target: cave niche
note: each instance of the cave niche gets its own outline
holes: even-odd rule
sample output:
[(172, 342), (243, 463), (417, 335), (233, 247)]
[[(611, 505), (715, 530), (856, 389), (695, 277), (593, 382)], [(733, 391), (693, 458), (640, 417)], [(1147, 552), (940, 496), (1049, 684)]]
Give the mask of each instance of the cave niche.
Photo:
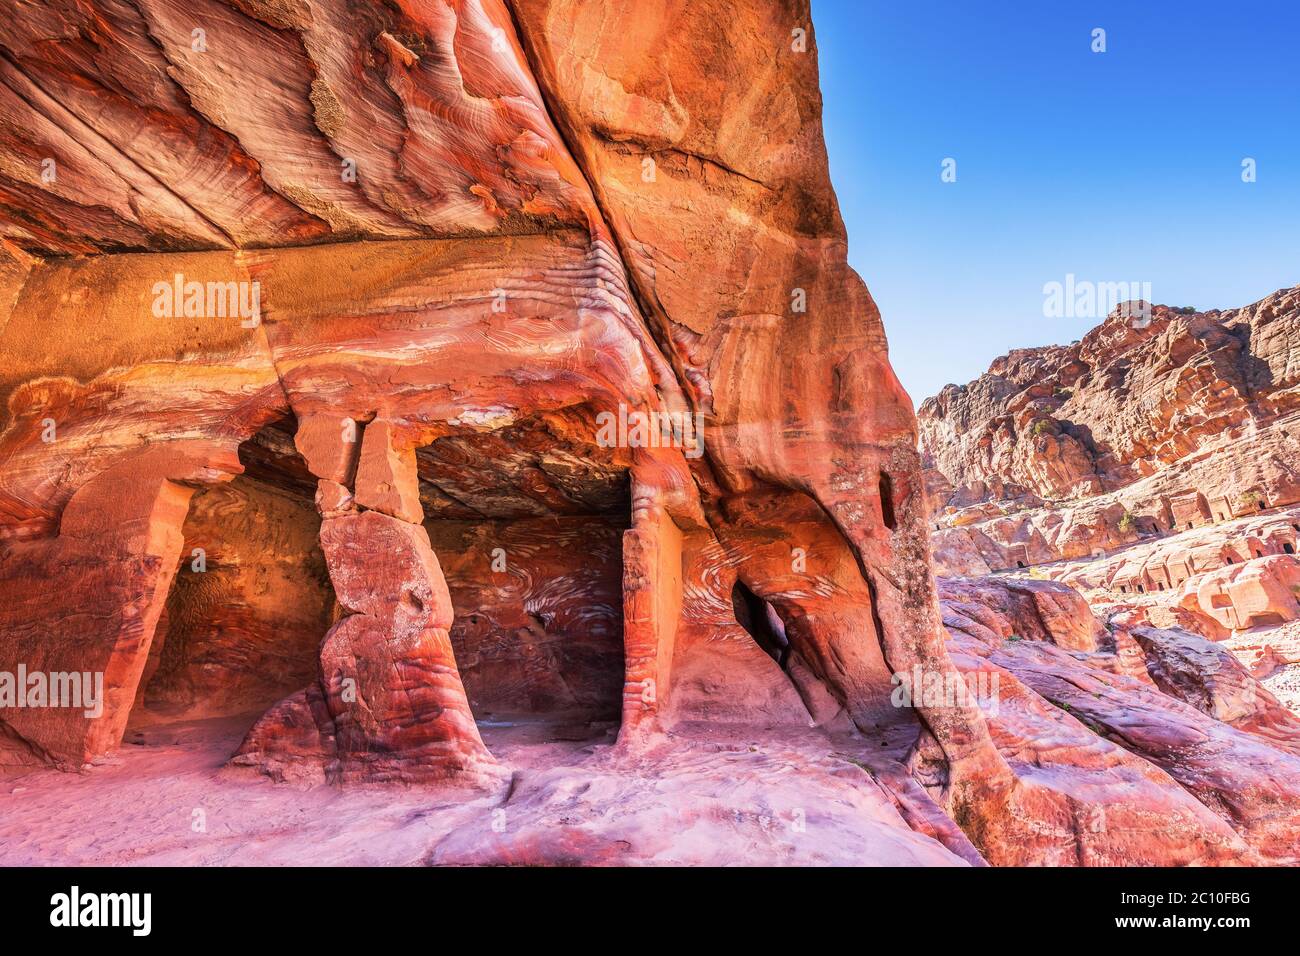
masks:
[(455, 615), (449, 636), (471, 709), (480, 725), (549, 725), (552, 735), (561, 724), (580, 736), (618, 727), (624, 683), (623, 535), (632, 522), (628, 467), (582, 436), (586, 429), (567, 429), (553, 421), (534, 418), (494, 432), (456, 432), (416, 451), (425, 526), (447, 582)]
[(245, 715), (249, 720), (316, 678), (319, 645), (339, 613), (318, 539), (320, 522), (314, 503), (315, 482), (293, 445), (294, 420), (286, 419), (269, 424), (238, 448), (244, 472), (229, 482), (198, 490), (193, 496), (183, 528), (184, 542), (180, 563), (152, 643), (131, 716), (132, 726)]

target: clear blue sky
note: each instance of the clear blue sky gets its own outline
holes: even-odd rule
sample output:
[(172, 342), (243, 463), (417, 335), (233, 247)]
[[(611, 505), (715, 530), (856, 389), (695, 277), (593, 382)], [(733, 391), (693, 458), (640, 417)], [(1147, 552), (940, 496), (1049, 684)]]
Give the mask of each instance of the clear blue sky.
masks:
[[(1125, 2), (812, 0), (832, 177), (848, 229), (850, 259), (881, 307), (895, 369), (917, 404), (949, 382), (966, 383), (1011, 348), (1073, 341), (1097, 321), (1043, 316), (1043, 284), (1074, 276), (1096, 282), (1150, 282), (1154, 302), (1201, 308), (1237, 308), (1300, 279), (1300, 1), (1213, 3), (1202, 0), (1129, 0)], [(1243, 184), (1241, 162), (1248, 156), (1257, 161), (1257, 182)], [(943, 159), (956, 159), (957, 182), (940, 182)], [(1091, 52), (1093, 28), (1106, 29), (1106, 53)]]

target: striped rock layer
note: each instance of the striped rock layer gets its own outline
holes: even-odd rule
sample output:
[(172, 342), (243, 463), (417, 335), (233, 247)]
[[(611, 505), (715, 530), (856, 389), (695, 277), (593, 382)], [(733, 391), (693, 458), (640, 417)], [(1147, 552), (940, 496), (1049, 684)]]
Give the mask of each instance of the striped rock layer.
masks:
[[(880, 312), (846, 261), (847, 240), (827, 174), (811, 17), (804, 0), (395, 0), (18, 0), (0, 35), (0, 672), (103, 672), (104, 712), (0, 705), (0, 761), (84, 768), (119, 747), (131, 724), (252, 712), (255, 720), (232, 762), (280, 780), (504, 786), (511, 761), (490, 751), (480, 730), (517, 713), (547, 716), (558, 739), (572, 726), (606, 725), (617, 741), (600, 786), (630, 807), (648, 799), (636, 776), (697, 773), (698, 736), (724, 727), (824, 733), (872, 776), (853, 805), (891, 837), (892, 858), (926, 862), (1212, 862), (1282, 857), (1286, 821), (1205, 807), (1207, 749), (1174, 763), (1148, 739), (1134, 753), (1050, 712), (1037, 658), (1015, 663), (970, 646), (951, 659), (933, 581), (915, 415), (889, 364)], [(952, 683), (981, 668), (1001, 668), (1015, 692), (998, 718), (976, 699), (895, 701), (900, 674)], [(546, 830), (447, 852), (447, 861), (604, 859)], [(820, 793), (843, 794), (840, 771), (810, 762)], [(1021, 742), (1055, 733), (1049, 773)], [(1152, 834), (1172, 818), (1180, 837), (1163, 845)], [(1177, 717), (1194, 734), (1203, 716), (1184, 706)], [(1095, 827), (1098, 806), (1118, 825)], [(1109, 680), (1097, 697), (1127, 692)]]

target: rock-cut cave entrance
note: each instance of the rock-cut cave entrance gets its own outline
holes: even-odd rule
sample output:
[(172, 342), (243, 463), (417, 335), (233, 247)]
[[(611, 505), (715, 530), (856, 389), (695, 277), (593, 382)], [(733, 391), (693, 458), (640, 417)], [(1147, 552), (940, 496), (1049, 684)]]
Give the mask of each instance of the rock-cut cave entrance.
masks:
[(790, 644), (783, 621), (772, 605), (749, 589), (741, 580), (737, 579), (731, 593), (732, 606), (737, 622), (754, 640), (762, 650), (778, 664), (783, 671), (787, 670), (790, 652)]
[(152, 643), (131, 716), (130, 730), (163, 723), (213, 718), (244, 718), (250, 723), (272, 705), (317, 679), (319, 643), (339, 615), (319, 541), (320, 521), (314, 503), (316, 481), (293, 445), (295, 422), (290, 418), (271, 423), (239, 447), (239, 458), (246, 471), (231, 481), (195, 492), (183, 527), (184, 543), (180, 562)]
[(619, 727), (624, 679), (623, 581), (623, 533), (630, 525), (631, 507), (628, 469), (612, 461), (608, 451), (576, 436), (585, 430), (534, 418), (491, 433), (467, 431), (445, 436), (416, 451), (424, 523), (448, 584), (454, 611), (451, 642), (470, 706), (481, 728), (529, 728), (545, 739), (582, 739), (610, 735)]
[[(527, 727), (546, 739), (606, 737), (619, 727), (624, 678), (623, 619), (623, 532), (630, 527), (629, 474), (602, 449), (563, 437), (548, 423), (529, 421), (498, 432), (460, 432), (440, 438), (416, 451), (424, 523), (448, 586), (455, 614), (450, 639), (472, 711), (482, 727)], [(182, 558), (155, 636), (132, 713), (130, 729), (208, 718), (254, 720), (271, 706), (317, 679), (320, 644), (341, 615), (319, 543), (320, 519), (314, 504), (316, 481), (294, 446), (295, 421), (273, 422), (239, 447), (244, 475), (194, 494), (184, 528)]]

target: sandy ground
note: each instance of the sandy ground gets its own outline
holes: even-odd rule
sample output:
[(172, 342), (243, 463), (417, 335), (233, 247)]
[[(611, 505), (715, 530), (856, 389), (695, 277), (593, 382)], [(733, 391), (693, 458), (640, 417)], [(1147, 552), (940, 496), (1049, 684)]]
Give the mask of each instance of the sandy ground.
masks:
[(325, 785), (301, 790), (223, 765), (251, 723), (252, 716), (133, 729), (121, 750), (87, 772), (70, 775), (44, 769), (0, 780), (0, 865), (386, 865), (591, 862), (618, 863), (964, 865), (938, 842), (907, 827), (886, 790), (827, 734), (816, 730), (742, 731), (743, 736), (666, 738), (656, 752), (630, 759), (612, 746), (613, 727), (592, 726), (575, 733), (536, 723), (500, 721), (481, 726), (488, 747), (514, 772), (508, 787), (493, 793), (435, 789), (340, 789)]

